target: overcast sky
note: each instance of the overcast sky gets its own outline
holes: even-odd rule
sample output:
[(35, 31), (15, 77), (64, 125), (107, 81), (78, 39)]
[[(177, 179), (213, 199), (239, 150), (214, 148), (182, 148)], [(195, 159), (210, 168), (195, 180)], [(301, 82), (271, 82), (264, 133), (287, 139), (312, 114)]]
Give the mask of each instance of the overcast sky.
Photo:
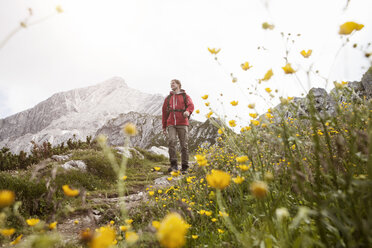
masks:
[[(255, 85), (271, 67), (275, 73), (271, 80), (260, 85), (255, 93), (269, 99), (263, 88), (278, 89), (281, 96), (298, 96), (308, 89), (303, 70), (314, 64), (314, 70), (319, 70), (322, 77), (347, 81), (359, 80), (371, 63), (360, 49), (367, 46), (372, 36), (371, 0), (351, 0), (348, 8), (344, 10), (347, 0), (211, 0), (78, 0), (74, 1), (64, 0), (0, 0), (0, 43), (28, 16), (28, 8), (32, 8), (33, 14), (28, 23), (32, 23), (50, 15), (47, 19), (18, 32), (0, 50), (0, 119), (29, 108), (58, 92), (93, 85), (115, 76), (121, 76), (130, 87), (150, 93), (168, 94), (170, 80), (174, 78), (181, 80), (185, 89), (191, 96), (203, 117), (208, 111), (200, 97), (209, 93), (211, 106), (222, 114), (246, 116), (249, 112), (246, 104), (255, 102), (259, 112), (279, 102), (277, 98), (265, 102), (256, 96), (249, 94), (248, 86)], [(336, 55), (345, 39), (338, 35), (339, 25), (347, 21), (353, 21), (364, 24), (364, 28), (351, 36), (349, 44)], [(281, 67), (285, 65), (284, 59), (286, 47), (290, 47), (289, 60), (299, 75), (285, 75)], [(311, 87), (325, 87), (325, 81), (320, 77), (312, 76)], [(208, 47), (222, 49), (218, 55), (219, 65), (208, 51)], [(312, 49), (314, 54), (308, 59), (304, 59), (299, 52), (304, 49)], [(296, 42), (287, 44), (281, 33), (291, 33)], [(254, 67), (244, 72), (239, 65), (247, 60)], [(262, 30), (263, 21), (275, 25), (274, 30)], [(233, 100), (239, 100), (238, 107), (233, 108), (228, 103)], [(230, 72), (239, 79), (234, 85), (231, 81)], [(217, 97), (224, 101), (224, 108), (218, 107)], [(57, 14), (55, 9), (59, 4), (65, 12)], [(351, 48), (354, 43), (358, 44), (356, 49)], [(297, 78), (302, 81), (303, 87), (298, 83)]]

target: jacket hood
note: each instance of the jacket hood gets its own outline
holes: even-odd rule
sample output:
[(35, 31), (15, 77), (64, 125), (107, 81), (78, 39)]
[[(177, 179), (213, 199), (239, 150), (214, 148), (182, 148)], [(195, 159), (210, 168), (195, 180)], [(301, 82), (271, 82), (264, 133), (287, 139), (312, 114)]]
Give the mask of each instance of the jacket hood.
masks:
[[(179, 93), (177, 94), (186, 93), (185, 90), (181, 89)], [(170, 95), (172, 95), (176, 94), (175, 91), (170, 91)]]

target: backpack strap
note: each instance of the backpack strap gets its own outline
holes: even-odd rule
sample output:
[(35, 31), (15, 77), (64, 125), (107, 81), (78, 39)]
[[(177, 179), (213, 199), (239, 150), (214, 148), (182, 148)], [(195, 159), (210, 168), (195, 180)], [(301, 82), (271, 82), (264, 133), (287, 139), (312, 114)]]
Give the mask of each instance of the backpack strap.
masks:
[(170, 101), (171, 95), (170, 93), (167, 97), (167, 115), (169, 115), (170, 111), (171, 107), (170, 109)]
[(182, 94), (183, 96), (185, 106), (185, 110), (184, 110), (185, 112), (188, 106), (187, 103), (186, 93), (183, 92)]
[[(188, 106), (187, 104), (187, 100), (186, 93), (182, 92), (184, 93), (180, 93), (182, 94), (185, 106), (185, 108), (183, 109), (171, 109), (170, 104), (170, 99), (172, 95), (170, 93), (167, 97), (167, 114), (168, 116), (170, 112), (185, 112)], [(190, 118), (190, 115), (187, 117)]]

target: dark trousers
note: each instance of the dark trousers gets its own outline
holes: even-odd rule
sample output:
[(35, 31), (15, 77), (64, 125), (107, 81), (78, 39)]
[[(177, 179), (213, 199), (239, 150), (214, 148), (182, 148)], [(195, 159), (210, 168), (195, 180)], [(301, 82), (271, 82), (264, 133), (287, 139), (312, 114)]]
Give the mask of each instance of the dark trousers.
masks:
[(177, 139), (177, 135), (180, 142), (181, 150), (182, 169), (187, 169), (188, 167), (188, 160), (189, 156), (188, 151), (188, 126), (183, 125), (177, 126), (168, 126), (169, 151), (169, 155), (172, 168), (173, 167), (177, 166), (177, 156), (176, 151)]

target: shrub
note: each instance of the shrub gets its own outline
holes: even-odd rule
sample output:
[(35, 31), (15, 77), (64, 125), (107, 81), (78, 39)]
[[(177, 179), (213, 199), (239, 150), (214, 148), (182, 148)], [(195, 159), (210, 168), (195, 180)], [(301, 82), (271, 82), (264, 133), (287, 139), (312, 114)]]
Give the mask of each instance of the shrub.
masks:
[(159, 155), (148, 151), (138, 147), (135, 147), (135, 149), (136, 149), (143, 154), (145, 158), (151, 161), (156, 162), (166, 162), (168, 159), (163, 155)]
[(113, 169), (108, 160), (104, 155), (102, 151), (95, 151), (91, 149), (87, 150), (79, 150), (74, 153), (72, 157), (72, 159), (76, 159), (83, 160), (86, 164), (88, 173), (90, 173), (101, 179), (111, 181), (115, 179), (116, 179), (116, 175)]
[(47, 189), (43, 180), (37, 181), (39, 182), (29, 180), (29, 175), (21, 178), (12, 176), (3, 172), (0, 172), (0, 189), (5, 189), (14, 191), (16, 194), (16, 201), (22, 201), (21, 212), (28, 216), (37, 215), (43, 215), (51, 211), (51, 206), (48, 205), (45, 200), (45, 197), (47, 193)]

